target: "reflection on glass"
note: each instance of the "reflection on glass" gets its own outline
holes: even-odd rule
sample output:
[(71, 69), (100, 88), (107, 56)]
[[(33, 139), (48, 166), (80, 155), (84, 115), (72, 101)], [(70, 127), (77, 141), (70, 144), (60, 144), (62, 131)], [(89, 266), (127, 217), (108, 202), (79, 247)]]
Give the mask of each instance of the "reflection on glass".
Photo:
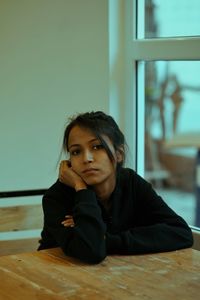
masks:
[(177, 1), (171, 0), (167, 1), (159, 0), (145, 0), (145, 38), (169, 37), (188, 36), (196, 36), (200, 35), (200, 0), (175, 0)]
[[(154, 186), (176, 212), (183, 216), (190, 225), (199, 226), (197, 219), (197, 197), (200, 201), (200, 194), (195, 194), (197, 187), (196, 177), (197, 167), (196, 161), (198, 150), (200, 146), (200, 79), (199, 75), (200, 69), (200, 61), (159, 61), (157, 62), (146, 62), (145, 65), (145, 175), (146, 179), (152, 182)], [(200, 211), (198, 213), (200, 217)]]

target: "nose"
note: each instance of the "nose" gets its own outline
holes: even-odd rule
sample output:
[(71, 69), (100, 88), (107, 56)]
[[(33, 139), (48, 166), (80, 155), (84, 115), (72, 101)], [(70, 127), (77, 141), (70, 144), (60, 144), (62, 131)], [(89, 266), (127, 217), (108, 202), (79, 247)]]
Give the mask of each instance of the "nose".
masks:
[(84, 162), (86, 163), (94, 161), (93, 160), (93, 156), (91, 152), (87, 150), (87, 151), (84, 152)]

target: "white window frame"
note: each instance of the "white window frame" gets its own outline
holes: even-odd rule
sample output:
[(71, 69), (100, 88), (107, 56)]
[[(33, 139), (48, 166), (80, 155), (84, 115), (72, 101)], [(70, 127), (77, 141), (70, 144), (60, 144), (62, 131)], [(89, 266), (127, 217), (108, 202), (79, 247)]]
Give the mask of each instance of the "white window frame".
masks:
[[(127, 36), (127, 64), (129, 64), (128, 71), (128, 77), (131, 76), (128, 81), (128, 87), (131, 91), (127, 100), (132, 103), (133, 114), (135, 121), (133, 125), (133, 130), (135, 138), (132, 142), (131, 146), (135, 145), (135, 159), (134, 166), (136, 170), (140, 175), (144, 176), (144, 139), (141, 138), (141, 131), (144, 137), (144, 96), (138, 87), (136, 82), (141, 82), (144, 76), (144, 72), (140, 66), (138, 69), (138, 62), (147, 61), (172, 60), (176, 61), (177, 60), (200, 60), (200, 37), (183, 37), (147, 39), (137, 39), (136, 33), (137, 23), (137, 2), (140, 1), (145, 2), (141, 0), (126, 0), (126, 24), (127, 28), (126, 32)], [(130, 111), (126, 113), (130, 117)], [(132, 107), (129, 104), (129, 109)], [(129, 69), (132, 68), (132, 71)]]

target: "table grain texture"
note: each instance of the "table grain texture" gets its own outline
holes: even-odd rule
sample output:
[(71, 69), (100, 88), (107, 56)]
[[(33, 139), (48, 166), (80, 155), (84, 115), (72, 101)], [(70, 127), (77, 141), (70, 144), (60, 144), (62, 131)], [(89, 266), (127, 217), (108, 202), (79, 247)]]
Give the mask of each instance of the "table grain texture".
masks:
[(195, 300), (200, 299), (200, 251), (192, 249), (187, 249), (163, 253), (143, 255), (123, 256), (108, 256), (102, 263), (94, 265), (89, 265), (72, 258), (65, 256), (60, 248), (54, 248), (46, 250), (0, 257), (0, 300), (30, 300), (34, 299), (41, 300), (87, 299), (98, 300), (119, 300), (124, 300), (128, 299), (139, 300)]

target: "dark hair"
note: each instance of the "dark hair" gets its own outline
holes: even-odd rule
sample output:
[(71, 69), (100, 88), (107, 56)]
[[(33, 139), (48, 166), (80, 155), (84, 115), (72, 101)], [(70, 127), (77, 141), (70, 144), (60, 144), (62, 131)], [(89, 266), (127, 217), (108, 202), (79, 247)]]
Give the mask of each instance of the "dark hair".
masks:
[(91, 130), (94, 134), (100, 141), (104, 147), (111, 161), (115, 160), (114, 159), (112, 152), (103, 138), (102, 135), (106, 135), (110, 139), (113, 144), (115, 150), (121, 152), (123, 158), (122, 162), (117, 165), (122, 166), (125, 160), (125, 144), (126, 144), (124, 136), (114, 119), (110, 116), (101, 111), (95, 111), (97, 112), (91, 111), (93, 112), (88, 112), (76, 115), (69, 119), (69, 123), (66, 128), (64, 133), (63, 144), (63, 149), (68, 152), (68, 140), (71, 129), (75, 126), (77, 126)]

